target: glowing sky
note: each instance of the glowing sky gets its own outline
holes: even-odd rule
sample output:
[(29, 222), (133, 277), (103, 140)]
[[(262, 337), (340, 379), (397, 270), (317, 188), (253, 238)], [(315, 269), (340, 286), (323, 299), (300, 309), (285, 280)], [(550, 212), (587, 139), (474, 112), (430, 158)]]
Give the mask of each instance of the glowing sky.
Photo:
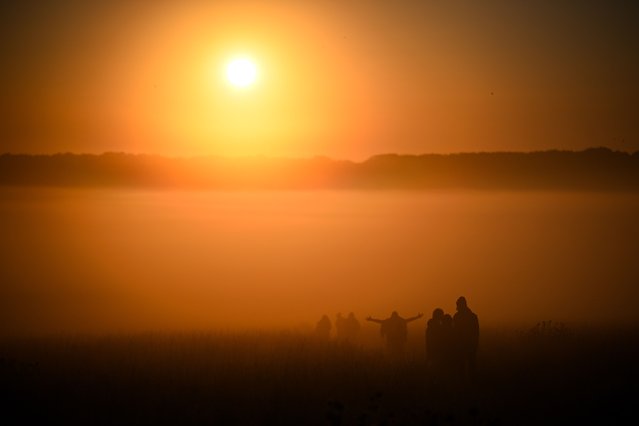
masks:
[[(317, 1), (81, 1), (77, 0), (43, 1), (27, 0), (0, 5), (2, 39), (0, 152), (30, 153), (127, 151), (173, 155), (276, 155), (295, 156), (326, 155), (338, 158), (360, 159), (382, 152), (416, 153), (497, 150), (576, 149), (602, 145), (629, 151), (639, 150), (639, 7), (636, 2), (610, 1)], [(246, 90), (233, 90), (223, 75), (230, 59), (245, 55), (254, 59), (260, 71), (259, 81)]]

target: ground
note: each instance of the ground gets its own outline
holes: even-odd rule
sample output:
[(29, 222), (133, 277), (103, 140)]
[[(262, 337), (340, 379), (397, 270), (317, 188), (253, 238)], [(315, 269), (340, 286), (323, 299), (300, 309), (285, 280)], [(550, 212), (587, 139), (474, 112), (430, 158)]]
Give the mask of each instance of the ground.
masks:
[(479, 368), (475, 379), (438, 378), (426, 369), (422, 342), (414, 337), (403, 360), (388, 359), (379, 343), (348, 344), (316, 342), (311, 336), (289, 332), (249, 333), (156, 333), (110, 336), (65, 336), (34, 338), (3, 338), (0, 344), (0, 374), (2, 385), (3, 424), (25, 424), (32, 421), (72, 424), (339, 424), (351, 425), (408, 424), (442, 425), (613, 424), (635, 417), (634, 404), (638, 395), (638, 333), (633, 330), (574, 331), (538, 328), (526, 332), (483, 330), (479, 358)]

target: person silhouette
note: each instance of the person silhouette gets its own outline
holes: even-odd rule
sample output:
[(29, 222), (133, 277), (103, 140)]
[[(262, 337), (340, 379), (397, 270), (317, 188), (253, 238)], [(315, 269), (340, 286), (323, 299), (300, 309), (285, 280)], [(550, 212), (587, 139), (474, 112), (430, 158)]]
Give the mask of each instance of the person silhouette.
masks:
[(347, 319), (342, 316), (341, 312), (336, 315), (335, 327), (336, 331), (336, 337), (338, 341), (344, 341), (348, 339), (348, 328)]
[(466, 298), (462, 296), (456, 300), (456, 307), (457, 311), (453, 318), (453, 328), (455, 335), (457, 353), (462, 375), (471, 379), (475, 377), (476, 363), (476, 356), (478, 347), (479, 335), (479, 324), (477, 315), (468, 308)]
[(407, 324), (420, 318), (424, 315), (420, 312), (417, 316), (405, 319), (400, 316), (397, 311), (393, 311), (389, 318), (382, 320), (374, 318), (370, 316), (365, 319), (368, 321), (378, 323), (381, 325), (380, 330), (380, 335), (386, 339), (386, 347), (389, 353), (389, 354), (399, 356), (403, 354), (407, 340)]
[(453, 325), (453, 319), (449, 314), (445, 314), (441, 308), (437, 308), (433, 312), (432, 318), (428, 320), (425, 336), (426, 344), (426, 354), (427, 368), (435, 379), (447, 381), (451, 380), (454, 376), (458, 362)]
[(332, 326), (330, 319), (327, 315), (323, 315), (321, 319), (318, 322), (315, 329), (315, 334), (318, 339), (324, 341), (328, 341), (330, 338), (330, 334)]
[(445, 340), (443, 323), (444, 311), (440, 308), (436, 308), (433, 312), (431, 319), (428, 320), (425, 335), (426, 353), (427, 367), (432, 371), (436, 371), (440, 370), (443, 356)]
[(441, 338), (442, 336), (441, 361), (441, 375), (445, 380), (449, 380), (453, 379), (456, 371), (456, 367), (459, 363), (458, 360), (457, 349), (453, 326), (453, 318), (448, 314), (444, 314), (441, 321), (442, 328)]
[(359, 335), (361, 328), (360, 322), (358, 321), (353, 312), (350, 312), (346, 320), (346, 337), (348, 341), (352, 343), (352, 342), (356, 341)]

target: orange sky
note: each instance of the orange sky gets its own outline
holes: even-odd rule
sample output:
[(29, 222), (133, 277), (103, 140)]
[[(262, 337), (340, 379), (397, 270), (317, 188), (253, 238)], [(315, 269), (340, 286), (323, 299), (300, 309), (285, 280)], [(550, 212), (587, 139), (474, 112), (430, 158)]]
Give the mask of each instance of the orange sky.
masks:
[[(53, 3), (29, 0), (1, 7), (3, 65), (0, 71), (1, 106), (0, 151), (29, 153), (126, 151), (172, 155), (273, 155), (296, 156), (326, 155), (338, 158), (362, 159), (381, 152), (419, 153), (496, 150), (577, 149), (603, 145), (629, 151), (639, 150), (639, 43), (639, 7), (621, 2), (549, 2), (499, 1), (482, 2), (294, 1), (95, 1), (66, 0)], [(247, 90), (237, 91), (227, 83), (222, 72), (227, 62), (239, 53), (251, 56), (259, 66), (259, 82)]]

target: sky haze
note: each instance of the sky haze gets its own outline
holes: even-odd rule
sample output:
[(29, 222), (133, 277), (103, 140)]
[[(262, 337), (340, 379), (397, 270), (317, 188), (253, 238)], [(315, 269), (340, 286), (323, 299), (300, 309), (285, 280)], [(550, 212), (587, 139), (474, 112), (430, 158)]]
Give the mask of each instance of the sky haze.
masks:
[[(632, 2), (563, 1), (413, 2), (359, 1), (270, 2), (240, 1), (48, 1), (28, 0), (2, 5), (2, 41), (5, 65), (0, 72), (0, 86), (4, 97), (0, 135), (0, 152), (34, 153), (118, 151), (182, 156), (207, 155), (327, 156), (355, 160), (386, 152), (404, 153), (576, 149), (599, 146), (628, 151), (639, 150), (639, 86), (635, 77), (639, 74), (639, 8)], [(225, 65), (240, 54), (252, 58), (258, 69), (258, 81), (248, 90), (235, 90), (224, 77)]]

